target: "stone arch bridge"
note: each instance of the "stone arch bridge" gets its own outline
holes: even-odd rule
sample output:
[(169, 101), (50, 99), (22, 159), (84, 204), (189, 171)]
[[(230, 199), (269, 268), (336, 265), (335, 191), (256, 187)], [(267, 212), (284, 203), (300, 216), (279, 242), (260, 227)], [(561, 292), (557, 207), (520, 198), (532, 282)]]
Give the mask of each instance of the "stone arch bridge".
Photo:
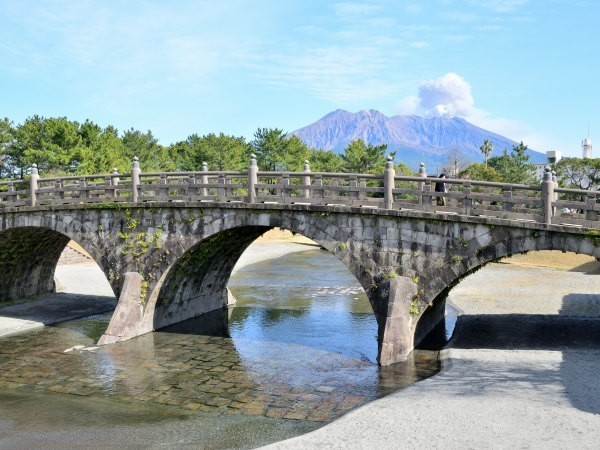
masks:
[[(558, 189), (547, 170), (541, 187), (427, 178), (422, 169), (418, 177), (396, 177), (390, 160), (384, 176), (311, 173), (308, 165), (299, 173), (259, 172), (253, 159), (247, 172), (202, 172), (141, 174), (135, 160), (131, 174), (98, 175), (81, 177), (39, 178), (34, 167), (30, 181), (0, 183), (0, 302), (54, 291), (54, 270), (62, 250), (71, 238), (82, 246), (102, 269), (119, 300), (101, 344), (128, 339), (229, 305), (226, 285), (233, 267), (248, 245), (270, 228), (279, 227), (309, 237), (341, 260), (365, 289), (378, 323), (379, 363), (385, 365), (405, 359), (418, 341), (444, 317), (444, 293), (467, 274), (498, 258), (529, 251), (551, 249), (581, 253), (600, 258), (600, 237), (596, 193)], [(431, 184), (446, 181), (446, 191), (436, 192)]]

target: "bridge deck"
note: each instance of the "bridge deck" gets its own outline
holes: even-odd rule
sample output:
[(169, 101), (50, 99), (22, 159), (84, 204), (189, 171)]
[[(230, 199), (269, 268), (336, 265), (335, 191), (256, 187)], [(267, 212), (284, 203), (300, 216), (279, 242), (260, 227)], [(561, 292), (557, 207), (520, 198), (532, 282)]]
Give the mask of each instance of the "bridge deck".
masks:
[(131, 174), (120, 173), (48, 178), (40, 178), (34, 167), (30, 180), (17, 180), (0, 182), (0, 208), (20, 208), (28, 206), (50, 206), (99, 203), (153, 203), (157, 202), (275, 204), (335, 207), (343, 206), (382, 210), (417, 211), (500, 219), (599, 229), (600, 198), (598, 192), (559, 188), (548, 170), (543, 182), (537, 186), (427, 177), (423, 166), (418, 176), (396, 176), (390, 161), (384, 175), (311, 172), (307, 164), (303, 172), (260, 172), (253, 159), (247, 172), (225, 171), (211, 171), (142, 174), (135, 160)]

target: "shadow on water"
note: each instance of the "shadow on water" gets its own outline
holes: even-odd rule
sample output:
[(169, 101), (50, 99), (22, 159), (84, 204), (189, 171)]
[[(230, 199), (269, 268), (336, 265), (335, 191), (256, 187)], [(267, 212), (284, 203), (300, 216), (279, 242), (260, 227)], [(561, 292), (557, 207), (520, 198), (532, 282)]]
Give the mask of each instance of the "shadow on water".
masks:
[(159, 332), (164, 333), (220, 337), (227, 338), (231, 337), (229, 333), (229, 320), (232, 310), (231, 308), (224, 308), (224, 309), (212, 311), (201, 315), (160, 329)]

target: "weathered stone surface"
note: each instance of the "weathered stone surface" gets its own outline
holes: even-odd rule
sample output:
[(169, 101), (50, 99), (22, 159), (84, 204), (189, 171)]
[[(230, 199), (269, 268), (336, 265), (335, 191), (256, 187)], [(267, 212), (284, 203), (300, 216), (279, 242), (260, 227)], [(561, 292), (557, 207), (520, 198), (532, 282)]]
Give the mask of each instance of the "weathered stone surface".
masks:
[(0, 302), (14, 300), (19, 298), (53, 292), (55, 291), (54, 276), (55, 268), (61, 253), (68, 242), (69, 238), (59, 233), (43, 228), (27, 226), (3, 231), (0, 235)]
[(128, 272), (122, 275), (123, 284), (118, 302), (110, 324), (104, 334), (97, 343), (101, 345), (117, 342), (139, 334), (137, 328), (140, 324), (143, 316), (144, 310), (142, 298), (144, 281), (143, 277), (137, 272)]
[[(115, 333), (121, 340), (227, 306), (228, 302), (226, 287), (232, 268), (245, 248), (262, 233), (275, 226), (281, 226), (311, 238), (338, 257), (357, 278), (369, 296), (379, 324), (380, 361), (385, 364), (405, 357), (412, 348), (415, 325), (425, 310), (436, 308), (439, 294), (466, 274), (489, 261), (525, 251), (551, 249), (579, 252), (599, 257), (600, 238), (584, 230), (541, 224), (413, 211), (367, 210), (358, 208), (297, 205), (222, 203), (157, 203), (80, 205), (10, 209), (0, 211), (0, 301), (52, 291), (54, 287), (53, 274), (58, 257), (69, 239), (76, 241), (92, 256), (106, 275), (127, 314), (127, 326), (117, 326), (119, 314), (115, 313)], [(139, 309), (127, 309), (127, 305), (136, 304), (135, 295), (139, 295)], [(132, 282), (128, 273), (137, 273), (133, 287), (128, 287)], [(406, 314), (407, 304), (414, 314)]]
[(414, 325), (411, 314), (411, 306), (418, 294), (416, 282), (407, 277), (396, 277), (382, 281), (377, 292), (376, 301), (381, 303), (379, 310), (378, 320), (380, 332), (378, 341), (379, 345), (379, 353), (378, 360), (381, 365), (389, 365), (400, 361), (404, 361), (413, 349)]

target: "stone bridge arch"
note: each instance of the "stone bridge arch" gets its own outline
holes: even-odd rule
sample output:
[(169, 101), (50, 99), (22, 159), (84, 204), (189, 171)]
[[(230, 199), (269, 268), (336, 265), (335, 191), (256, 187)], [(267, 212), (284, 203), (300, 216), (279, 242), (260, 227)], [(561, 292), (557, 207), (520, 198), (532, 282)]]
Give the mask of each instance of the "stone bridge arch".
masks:
[[(188, 212), (188, 217), (195, 217), (201, 224), (181, 230), (176, 246), (169, 254), (177, 256), (169, 259), (170, 265), (153, 279), (148, 279), (148, 271), (144, 277), (138, 272), (124, 274), (125, 279), (117, 311), (100, 343), (107, 343), (125, 339), (147, 332), (165, 327), (228, 305), (227, 284), (233, 268), (241, 255), (251, 243), (268, 230), (277, 227), (301, 234), (313, 240), (340, 259), (366, 290), (377, 319), (377, 311), (381, 309), (369, 293), (373, 283), (372, 267), (365, 266), (361, 252), (348, 251), (349, 248), (359, 249), (358, 241), (352, 238), (348, 226), (349, 215), (333, 215), (327, 212), (291, 211), (261, 208), (257, 210), (208, 208), (200, 214), (198, 210)], [(152, 262), (145, 259), (145, 268), (151, 266)], [(367, 258), (371, 266), (376, 262)]]
[(70, 238), (63, 234), (46, 228), (30, 226), (24, 226), (0, 231), (0, 301), (7, 301), (48, 293), (55, 291), (54, 272), (59, 258)]
[[(404, 274), (409, 274), (417, 284), (418, 290), (411, 307), (411, 318), (404, 321), (404, 331), (412, 349), (444, 316), (446, 293), (460, 281), (489, 263), (507, 257), (532, 251), (553, 250), (589, 255), (596, 258), (600, 258), (600, 240), (596, 233), (587, 233), (572, 229), (562, 230), (545, 230), (528, 223), (508, 224), (497, 221), (474, 223), (455, 218), (453, 221), (421, 220), (416, 225), (419, 231), (413, 232), (412, 257), (404, 263)], [(396, 299), (391, 294), (387, 302), (392, 308)], [(392, 320), (391, 323), (402, 323), (403, 320)]]
[[(379, 328), (379, 363), (388, 364), (405, 359), (415, 345), (442, 317), (444, 307), (439, 295), (477, 268), (502, 257), (534, 250), (555, 249), (600, 257), (598, 232), (530, 222), (423, 212), (328, 206), (271, 204), (154, 202), (150, 204), (100, 204), (26, 208), (18, 211), (3, 211), (0, 222), (0, 261), (5, 268), (0, 288), (14, 296), (33, 295), (54, 289), (52, 275), (60, 253), (70, 238), (76, 241), (93, 257), (105, 274), (120, 301), (102, 341), (106, 343), (130, 338), (202, 313), (195, 307), (182, 308), (192, 296), (204, 296), (206, 308), (226, 306), (225, 286), (233, 265), (247, 246), (263, 232), (276, 226), (311, 238), (340, 259), (363, 286), (370, 300)], [(20, 247), (19, 263), (11, 262), (15, 257), (8, 249)], [(38, 281), (27, 286), (23, 274), (31, 274)]]

